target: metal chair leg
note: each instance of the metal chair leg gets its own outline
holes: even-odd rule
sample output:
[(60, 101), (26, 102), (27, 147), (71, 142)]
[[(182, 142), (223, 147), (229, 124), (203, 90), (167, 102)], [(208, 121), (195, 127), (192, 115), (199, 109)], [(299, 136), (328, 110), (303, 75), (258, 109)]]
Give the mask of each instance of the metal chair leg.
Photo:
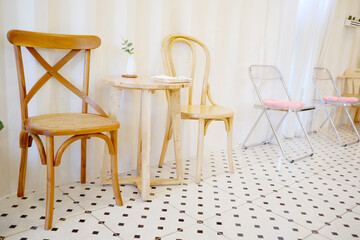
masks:
[(265, 114), (267, 118), (271, 128), (275, 137), (277, 142), (278, 142), (280, 149), (282, 153), (285, 158), (286, 159), (287, 159), (284, 149), (276, 132), (271, 121), (267, 112), (265, 110)]
[[(278, 131), (280, 126), (283, 122), (288, 114), (288, 112), (286, 112), (280, 121), (275, 130), (277, 132)], [(270, 139), (265, 142), (269, 142), (267, 143), (271, 142), (274, 136), (274, 134), (270, 134), (272, 135), (268, 138)]]
[(341, 145), (345, 147), (347, 145), (343, 143), (334, 124), (332, 119), (331, 116), (326, 109), (325, 107), (324, 110), (327, 116), (329, 121), (330, 121), (332, 127)]
[(300, 118), (297, 111), (296, 113), (295, 113), (295, 114), (300, 125), (304, 134), (311, 149), (310, 157), (313, 156), (314, 152), (314, 150), (313, 145), (312, 145), (309, 137), (306, 131), (306, 130), (300, 120)]
[(261, 113), (251, 129), (244, 141), (241, 147), (245, 149), (247, 148), (246, 143), (253, 132), (258, 123), (265, 112), (265, 108)]

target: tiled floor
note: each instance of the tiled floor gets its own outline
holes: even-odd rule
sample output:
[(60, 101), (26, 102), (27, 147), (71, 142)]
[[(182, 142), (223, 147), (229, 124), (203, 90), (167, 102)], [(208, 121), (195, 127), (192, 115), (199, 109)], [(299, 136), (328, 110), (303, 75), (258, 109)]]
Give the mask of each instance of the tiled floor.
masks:
[[(203, 180), (199, 186), (194, 181), (195, 159), (184, 159), (185, 184), (179, 186), (152, 187), (152, 200), (144, 202), (139, 197), (138, 189), (131, 185), (121, 186), (122, 196), (125, 202), (123, 207), (114, 206), (111, 186), (102, 186), (98, 178), (85, 184), (75, 183), (56, 187), (53, 230), (43, 231), (45, 207), (45, 192), (27, 192), (25, 197), (9, 196), (0, 200), (0, 239), (146, 239), (209, 239), (301, 239), (312, 240), (335, 239), (360, 239), (360, 174), (359, 143), (345, 148), (340, 146), (332, 131), (325, 130), (311, 136), (316, 151), (314, 156), (292, 163), (283, 162), (277, 145), (262, 145), (244, 150), (238, 147), (233, 150), (235, 165), (235, 174), (230, 174), (227, 165), (226, 151), (219, 151), (207, 154), (204, 160)], [(152, 167), (153, 177), (175, 177), (176, 171), (173, 163), (168, 162), (163, 168)], [(303, 139), (286, 140), (286, 148), (295, 154), (302, 154)], [(353, 133), (349, 127), (344, 126), (340, 131), (347, 139), (351, 139)], [(134, 171), (123, 175), (134, 175)]]

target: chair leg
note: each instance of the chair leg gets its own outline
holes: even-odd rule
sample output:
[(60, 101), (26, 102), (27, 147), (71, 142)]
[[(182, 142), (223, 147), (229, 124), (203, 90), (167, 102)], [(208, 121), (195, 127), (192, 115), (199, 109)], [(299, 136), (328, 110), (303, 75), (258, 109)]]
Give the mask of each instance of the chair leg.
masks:
[(334, 121), (334, 125), (336, 126), (342, 113), (342, 108), (341, 107), (336, 109), (339, 111), (336, 111), (336, 113)]
[(343, 143), (339, 135), (335, 125), (331, 117), (331, 115), (326, 109), (325, 107), (324, 110), (327, 116), (328, 121), (329, 120), (332, 127), (341, 145), (345, 147), (347, 145)]
[(52, 136), (46, 136), (46, 150), (47, 172), (47, 189), (46, 204), (45, 225), (45, 229), (48, 230), (52, 228), (53, 215), (54, 201), (54, 137)]
[(206, 119), (199, 119), (198, 132), (197, 158), (196, 175), (196, 183), (199, 184), (201, 180), (202, 163), (203, 159), (203, 154), (204, 138), (205, 120)]
[(87, 144), (86, 139), (81, 139), (81, 183), (86, 183), (86, 154)]
[(355, 142), (360, 142), (360, 136), (352, 119), (346, 107), (343, 107), (345, 111), (352, 126), (357, 136), (358, 140)]
[(26, 178), (27, 161), (28, 149), (28, 139), (29, 139), (28, 135), (25, 131), (21, 131), (20, 136), (20, 140), (21, 156), (19, 172), (19, 178), (18, 183), (17, 196), (19, 197), (23, 197), (24, 195), (25, 186)]
[(245, 149), (247, 148), (246, 144), (248, 140), (252, 134), (256, 127), (258, 123), (264, 114), (265, 112), (265, 110), (263, 110), (256, 121), (255, 122), (252, 127), (250, 131), (246, 137), (241, 147)]
[(171, 113), (170, 108), (169, 106), (168, 111), (167, 118), (166, 129), (164, 137), (162, 149), (160, 158), (158, 166), (161, 167), (162, 167), (165, 159), (166, 154), (169, 141), (171, 138), (172, 134), (171, 130), (172, 128)]
[(306, 131), (306, 130), (301, 122), (298, 112), (295, 112), (296, 117), (298, 122), (299, 123), (302, 130), (305, 136), (309, 146), (311, 150), (310, 155), (308, 156), (312, 157), (314, 153), (314, 150), (312, 144), (308, 135)]
[(356, 108), (356, 110), (354, 118), (354, 122), (359, 122), (360, 108)]
[[(265, 115), (271, 128), (275, 138), (285, 159), (289, 161), (289, 159), (286, 156), (285, 151), (276, 132), (276, 130), (273, 126), (273, 124), (271, 120), (267, 111), (265, 111)], [(292, 161), (290, 161), (290, 162), (294, 162)]]
[(227, 146), (228, 156), (229, 168), (231, 173), (234, 173), (233, 154), (232, 156), (232, 147), (233, 129), (233, 117), (229, 117), (231, 118), (228, 118), (228, 123), (227, 140)]
[(111, 172), (112, 186), (116, 203), (116, 204), (121, 206), (124, 204), (123, 203), (120, 191), (118, 175), (117, 160), (117, 130), (113, 131), (111, 131), (110, 134), (114, 149), (114, 151), (111, 155)]

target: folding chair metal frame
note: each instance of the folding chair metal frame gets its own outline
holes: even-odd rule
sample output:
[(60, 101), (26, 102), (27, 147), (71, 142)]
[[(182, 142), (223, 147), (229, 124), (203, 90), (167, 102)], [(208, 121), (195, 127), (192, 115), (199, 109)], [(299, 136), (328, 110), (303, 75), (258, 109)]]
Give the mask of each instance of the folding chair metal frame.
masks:
[[(249, 75), (255, 89), (257, 95), (261, 103), (253, 107), (257, 109), (261, 109), (262, 111), (258, 118), (251, 129), (242, 145), (245, 150), (246, 148), (262, 144), (269, 144), (274, 136), (276, 140), (285, 159), (291, 163), (295, 161), (295, 160), (299, 160), (304, 158), (313, 156), (314, 151), (308, 135), (300, 120), (298, 113), (316, 109), (314, 106), (299, 108), (301, 109), (295, 109), (281, 108), (265, 106), (259, 89), (256, 84), (255, 79), (252, 73), (252, 68), (258, 67), (271, 68), (276, 71), (279, 76), (276, 78), (262, 79), (258, 79), (259, 81), (266, 80), (280, 80), (281, 82), (287, 97), (290, 102), (292, 100), (279, 70), (275, 66), (269, 65), (251, 65), (249, 68)], [(286, 154), (283, 146), (277, 133), (278, 130), (286, 117), (290, 113), (295, 113), (296, 118), (300, 125), (303, 132), (305, 136), (311, 151), (310, 153), (299, 157), (295, 159), (290, 159)], [(267, 120), (272, 130), (272, 134), (269, 139), (261, 143), (249, 145), (247, 147), (246, 143), (252, 134), (263, 115), (265, 114)], [(285, 113), (276, 127), (270, 118), (268, 111), (277, 111)]]
[[(314, 115), (314, 119), (317, 114), (319, 110), (323, 109), (326, 113), (327, 117), (320, 126), (319, 130), (320, 129), (324, 126), (327, 121), (329, 121), (341, 145), (344, 147), (360, 142), (360, 138), (359, 134), (351, 117), (347, 108), (348, 107), (350, 107), (360, 105), (360, 102), (354, 103), (343, 103), (327, 101), (323, 100), (323, 98), (321, 94), (315, 78), (316, 71), (324, 71), (328, 74), (328, 78), (320, 79), (317, 80), (331, 80), (332, 83), (338, 97), (341, 97), (341, 93), (337, 87), (335, 82), (331, 74), (327, 68), (317, 67), (314, 68), (313, 81), (316, 92), (319, 98), (319, 100), (313, 100), (314, 103), (316, 103), (320, 104), (320, 106), (316, 111)], [(334, 123), (334, 121), (331, 116), (334, 111), (336, 112), (336, 111), (338, 107), (343, 107), (344, 110), (357, 136), (357, 140), (349, 143), (343, 143)], [(332, 108), (332, 110), (329, 114), (328, 108)]]

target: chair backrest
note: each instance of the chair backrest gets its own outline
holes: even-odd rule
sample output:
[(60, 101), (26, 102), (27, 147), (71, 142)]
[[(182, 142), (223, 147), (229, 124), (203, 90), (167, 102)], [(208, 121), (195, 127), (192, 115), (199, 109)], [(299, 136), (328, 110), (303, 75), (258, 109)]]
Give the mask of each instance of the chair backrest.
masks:
[[(17, 30), (10, 30), (7, 35), (9, 42), (14, 45), (16, 63), (19, 86), (22, 122), (28, 117), (28, 104), (30, 101), (43, 85), (51, 78), (55, 79), (80, 98), (82, 99), (82, 112), (87, 114), (88, 108), (88, 104), (94, 108), (100, 115), (107, 116), (103, 109), (90, 98), (88, 97), (89, 81), (90, 59), (90, 50), (99, 47), (101, 43), (100, 38), (96, 36), (84, 35), (72, 35), (54, 34), (33, 32)], [(85, 51), (84, 58), (83, 87), (81, 91), (61, 75), (58, 71), (76, 55), (76, 54), (83, 50)], [(47, 71), (33, 86), (28, 92), (26, 86), (23, 57), (22, 56), (22, 49), (26, 48), (42, 67)], [(54, 65), (52, 66), (42, 57), (36, 49), (40, 48), (53, 49), (59, 49), (70, 50), (65, 56)]]
[[(205, 65), (203, 81), (201, 87), (202, 91), (201, 92), (201, 96), (200, 105), (206, 105), (207, 96), (211, 103), (215, 105), (211, 97), (210, 93), (208, 80), (209, 76), (210, 64), (210, 56), (209, 51), (205, 44), (194, 38), (190, 36), (182, 35), (168, 35), (164, 40), (162, 46), (162, 55), (166, 74), (174, 77), (177, 76), (172, 51), (175, 43), (183, 43), (187, 45), (191, 50), (192, 64), (191, 68), (190, 77), (194, 80), (195, 75), (196, 61), (196, 45), (200, 46), (204, 53), (206, 58)], [(193, 90), (193, 84), (190, 85), (189, 90), (188, 104), (192, 106)]]
[(345, 78), (346, 76), (345, 84), (346, 88), (344, 93), (355, 94), (360, 94), (360, 69), (352, 68), (348, 68), (344, 73)]
[(271, 65), (251, 65), (248, 70), (249, 75), (261, 104), (263, 104), (263, 100), (266, 98), (270, 98), (282, 100), (292, 100), (286, 86), (281, 73), (275, 66)]
[(313, 77), (313, 81), (315, 88), (317, 94), (319, 98), (319, 100), (323, 101), (322, 97), (325, 96), (332, 96), (335, 90), (337, 97), (341, 97), (340, 91), (339, 90), (330, 72), (327, 68), (320, 67), (316, 67), (314, 68)]

